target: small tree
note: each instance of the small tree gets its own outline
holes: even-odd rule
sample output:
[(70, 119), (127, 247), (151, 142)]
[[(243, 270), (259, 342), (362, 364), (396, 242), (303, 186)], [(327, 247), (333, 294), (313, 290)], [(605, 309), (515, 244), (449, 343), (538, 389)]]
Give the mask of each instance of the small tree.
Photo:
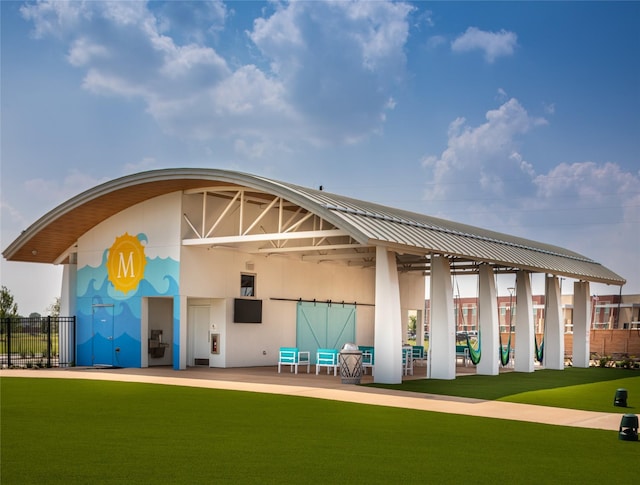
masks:
[(54, 301), (47, 309), (49, 313), (50, 316), (55, 317), (59, 317), (60, 315), (60, 305), (61, 305), (60, 301), (60, 297), (56, 297)]
[(417, 315), (413, 314), (412, 314), (410, 315), (409, 316), (408, 327), (408, 331), (410, 338), (416, 338), (417, 334)]
[(14, 298), (10, 291), (6, 286), (2, 286), (0, 292), (0, 318), (15, 317), (19, 316), (17, 303), (15, 303)]

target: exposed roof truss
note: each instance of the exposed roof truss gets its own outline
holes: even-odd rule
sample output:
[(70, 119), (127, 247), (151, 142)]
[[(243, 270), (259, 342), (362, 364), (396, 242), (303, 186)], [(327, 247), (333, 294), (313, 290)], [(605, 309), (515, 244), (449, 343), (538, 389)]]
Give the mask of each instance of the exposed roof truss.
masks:
[(374, 258), (375, 254), (370, 248), (355, 241), (348, 233), (314, 213), (280, 196), (240, 186), (214, 186), (185, 191), (183, 202), (185, 210), (183, 215), (184, 225), (182, 244), (188, 246), (227, 247), (261, 255), (280, 254), (291, 254), (308, 261), (334, 261), (352, 264)]

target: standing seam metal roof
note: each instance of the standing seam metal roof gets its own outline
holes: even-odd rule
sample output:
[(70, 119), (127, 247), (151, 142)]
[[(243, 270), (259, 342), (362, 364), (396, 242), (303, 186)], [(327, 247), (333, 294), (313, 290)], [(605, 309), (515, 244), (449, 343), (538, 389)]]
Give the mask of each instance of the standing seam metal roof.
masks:
[[(344, 231), (361, 244), (386, 246), (396, 251), (417, 254), (443, 254), (479, 262), (487, 262), (510, 268), (517, 268), (566, 276), (582, 280), (619, 285), (626, 283), (625, 279), (598, 263), (582, 255), (563, 248), (467, 225), (282, 182), (244, 173), (213, 169), (180, 168), (149, 171), (131, 175), (105, 183), (76, 196), (47, 213), (26, 230), (4, 250), (3, 254), (7, 260), (54, 263), (87, 230), (119, 211), (143, 201), (166, 193), (215, 185), (237, 185), (279, 196), (323, 218)], [(42, 252), (32, 249), (38, 243)]]

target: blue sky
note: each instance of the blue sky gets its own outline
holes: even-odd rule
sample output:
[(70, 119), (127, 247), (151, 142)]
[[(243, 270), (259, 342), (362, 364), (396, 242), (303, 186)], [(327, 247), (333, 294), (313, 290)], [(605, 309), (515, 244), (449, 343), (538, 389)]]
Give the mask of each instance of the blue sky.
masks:
[[(37, 218), (83, 190), (110, 179), (148, 169), (188, 166), (239, 170), (419, 212), (562, 246), (597, 260), (629, 280), (623, 292), (640, 294), (640, 2), (134, 2), (1, 2), (1, 244), (3, 249)], [(3, 262), (1, 280), (16, 297), (21, 313), (44, 312), (60, 290), (60, 268)], [(592, 294), (618, 293), (618, 288), (593, 285)]]

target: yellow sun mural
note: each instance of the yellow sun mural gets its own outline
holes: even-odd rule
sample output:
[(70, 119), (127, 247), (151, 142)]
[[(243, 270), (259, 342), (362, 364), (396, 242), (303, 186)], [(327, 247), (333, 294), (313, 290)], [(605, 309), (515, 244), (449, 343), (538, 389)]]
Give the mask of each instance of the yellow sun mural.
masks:
[(146, 262), (146, 258), (143, 246), (139, 240), (135, 237), (127, 233), (116, 238), (114, 243), (109, 250), (106, 264), (109, 279), (116, 289), (126, 293), (137, 288), (139, 282), (143, 279)]

